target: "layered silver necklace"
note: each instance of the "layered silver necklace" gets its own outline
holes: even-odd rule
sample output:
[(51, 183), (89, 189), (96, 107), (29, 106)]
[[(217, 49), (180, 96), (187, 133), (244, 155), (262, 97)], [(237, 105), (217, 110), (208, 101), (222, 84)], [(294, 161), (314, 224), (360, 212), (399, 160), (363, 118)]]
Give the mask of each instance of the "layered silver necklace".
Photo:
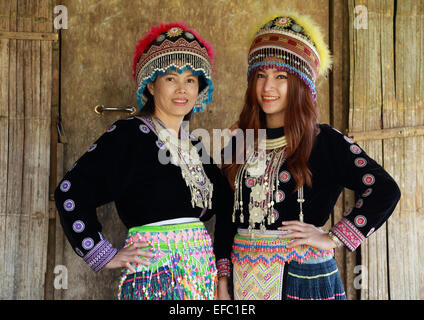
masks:
[[(259, 228), (263, 233), (266, 229), (265, 224), (270, 225), (276, 222), (276, 216), (274, 213), (274, 205), (282, 200), (278, 193), (279, 181), (279, 170), (286, 159), (286, 141), (284, 136), (279, 138), (266, 140), (266, 150), (260, 150), (252, 152), (243, 166), (241, 166), (236, 175), (234, 184), (235, 186), (235, 195), (232, 220), (234, 224), (236, 220), (236, 212), (240, 211), (239, 219), (241, 224), (244, 224), (243, 201), (243, 185), (246, 184), (251, 189), (248, 207), (249, 211), (249, 233), (252, 233), (256, 224), (259, 224)], [(300, 211), (299, 216), (299, 220), (303, 222), (303, 212), (302, 207), (304, 200), (303, 187), (298, 190), (298, 200)]]
[[(191, 143), (187, 133), (187, 138), (183, 140), (176, 137), (163, 125), (159, 121), (152, 117), (152, 120), (157, 131), (158, 137), (159, 139), (170, 152), (172, 163), (180, 167), (182, 176), (190, 190), (192, 207), (206, 208), (211, 209), (212, 205), (213, 185), (210, 181), (205, 172), (197, 150)], [(181, 135), (183, 138), (183, 128), (181, 128), (182, 133)]]

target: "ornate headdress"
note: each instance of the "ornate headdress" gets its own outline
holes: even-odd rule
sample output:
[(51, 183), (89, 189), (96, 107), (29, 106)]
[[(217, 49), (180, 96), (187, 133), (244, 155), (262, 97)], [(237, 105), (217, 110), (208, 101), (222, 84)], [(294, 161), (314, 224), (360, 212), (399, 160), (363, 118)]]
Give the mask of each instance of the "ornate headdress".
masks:
[(331, 58), (330, 53), (319, 27), (310, 18), (293, 13), (275, 15), (266, 19), (254, 36), (249, 52), (248, 61), (248, 76), (258, 69), (276, 68), (287, 72), (299, 76), (311, 90), (314, 100), (316, 99), (316, 91), (315, 84), (316, 80), (319, 75), (325, 75), (331, 67)]
[(144, 92), (148, 83), (153, 82), (157, 77), (174, 70), (180, 73), (190, 70), (197, 76), (201, 76), (204, 78), (206, 85), (199, 94), (195, 103), (193, 111), (196, 112), (203, 111), (206, 104), (212, 101), (213, 84), (211, 76), (213, 71), (212, 66), (212, 61), (214, 52), (212, 46), (205, 41), (193, 30), (187, 28), (184, 23), (175, 23), (161, 24), (157, 26), (153, 26), (146, 36), (138, 42), (134, 53), (133, 66), (133, 76), (136, 81), (138, 87), (137, 94), (137, 101), (141, 110), (148, 99)]

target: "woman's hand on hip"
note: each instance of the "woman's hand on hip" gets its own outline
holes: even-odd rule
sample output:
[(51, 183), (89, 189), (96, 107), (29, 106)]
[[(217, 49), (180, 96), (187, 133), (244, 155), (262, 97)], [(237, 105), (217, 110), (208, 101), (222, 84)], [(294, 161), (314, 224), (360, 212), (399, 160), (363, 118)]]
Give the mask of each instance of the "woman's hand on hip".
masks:
[(307, 245), (315, 248), (319, 250), (328, 250), (337, 247), (334, 241), (328, 237), (328, 234), (311, 224), (304, 223), (297, 220), (293, 220), (291, 221), (286, 221), (281, 224), (284, 225), (277, 230), (292, 231), (292, 233), (282, 236), (285, 238), (289, 237), (293, 238), (292, 242), (286, 248), (292, 248), (296, 246), (303, 245)]
[(137, 242), (127, 247), (120, 250), (108, 264), (106, 264), (105, 269), (124, 268), (122, 267), (128, 268), (131, 272), (135, 273), (136, 271), (132, 264), (150, 265), (149, 259), (155, 256), (154, 254), (148, 250), (145, 249), (149, 247), (149, 245), (147, 242), (141, 241), (143, 242)]

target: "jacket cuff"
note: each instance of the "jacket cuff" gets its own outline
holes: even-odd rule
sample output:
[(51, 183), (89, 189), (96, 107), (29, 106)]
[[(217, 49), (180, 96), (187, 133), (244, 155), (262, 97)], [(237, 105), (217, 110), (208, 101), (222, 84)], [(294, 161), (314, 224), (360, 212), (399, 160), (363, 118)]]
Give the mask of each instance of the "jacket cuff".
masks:
[(338, 223), (331, 228), (331, 232), (345, 244), (351, 251), (355, 251), (359, 246), (365, 239), (365, 237), (355, 226), (355, 225), (345, 218), (342, 218)]
[(100, 240), (96, 245), (93, 249), (92, 249), (84, 256), (84, 260), (94, 271), (98, 272), (117, 254), (118, 250), (112, 246), (112, 244), (106, 240)]
[(217, 264), (218, 278), (224, 277), (228, 277), (229, 278), (231, 274), (231, 267), (230, 260), (225, 258), (217, 260)]

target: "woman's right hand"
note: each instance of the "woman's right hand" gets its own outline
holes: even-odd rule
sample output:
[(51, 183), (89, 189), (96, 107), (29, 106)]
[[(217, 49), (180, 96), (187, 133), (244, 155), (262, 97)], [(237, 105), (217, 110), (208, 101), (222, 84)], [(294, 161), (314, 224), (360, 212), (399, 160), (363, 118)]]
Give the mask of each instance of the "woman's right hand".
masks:
[[(137, 242), (127, 247), (120, 250), (108, 264), (106, 264), (105, 269), (123, 268), (127, 268), (133, 273), (137, 272), (136, 271), (132, 264), (134, 263), (148, 266), (150, 263), (148, 259), (154, 257), (154, 254), (148, 250), (142, 250), (141, 248), (149, 247), (149, 243), (142, 241), (141, 242)], [(147, 259), (139, 258), (143, 257)]]

